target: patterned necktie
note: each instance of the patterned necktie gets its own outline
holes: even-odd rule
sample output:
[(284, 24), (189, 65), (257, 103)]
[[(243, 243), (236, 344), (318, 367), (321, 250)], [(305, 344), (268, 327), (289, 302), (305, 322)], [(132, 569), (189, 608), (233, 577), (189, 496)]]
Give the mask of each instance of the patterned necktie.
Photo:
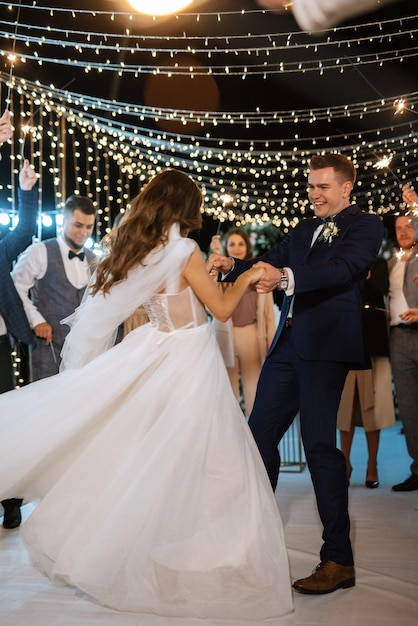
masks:
[(68, 257), (71, 261), (73, 258), (77, 258), (81, 261), (83, 261), (85, 256), (85, 254), (84, 252), (76, 253), (71, 250), (70, 249)]

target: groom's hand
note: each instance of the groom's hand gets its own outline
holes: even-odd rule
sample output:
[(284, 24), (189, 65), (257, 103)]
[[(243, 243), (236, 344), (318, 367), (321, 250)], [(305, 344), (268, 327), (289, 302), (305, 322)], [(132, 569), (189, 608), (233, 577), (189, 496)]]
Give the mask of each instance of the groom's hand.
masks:
[(274, 290), (277, 286), (281, 278), (281, 274), (280, 269), (276, 268), (270, 264), (260, 261), (252, 267), (257, 268), (261, 267), (264, 269), (264, 273), (262, 277), (256, 285), (256, 289), (257, 293), (269, 293)]

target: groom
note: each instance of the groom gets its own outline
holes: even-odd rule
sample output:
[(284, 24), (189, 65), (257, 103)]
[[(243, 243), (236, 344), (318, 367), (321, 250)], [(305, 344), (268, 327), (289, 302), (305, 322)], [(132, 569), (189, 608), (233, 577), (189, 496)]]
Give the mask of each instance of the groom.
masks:
[(255, 262), (265, 268), (265, 274), (256, 287), (259, 293), (267, 293), (277, 288), (285, 292), (280, 322), (260, 375), (255, 402), (249, 423), (267, 470), (273, 489), (277, 486), (280, 462), (278, 445), (299, 411), (303, 444), (323, 527), (323, 543), (320, 553), (320, 563), (311, 575), (294, 583), (294, 590), (307, 594), (322, 594), (353, 586), (355, 579), (348, 510), (348, 485), (344, 455), (336, 446), (336, 416), (345, 379), (350, 368), (359, 369), (369, 366), (363, 342), (361, 318), (362, 299), (361, 292), (369, 267), (377, 255), (382, 241), (383, 227), (377, 215), (362, 212), (350, 199), (356, 175), (353, 163), (341, 154), (325, 154), (311, 158), (308, 180), (308, 194), (316, 219), (303, 219), (283, 240), (260, 258), (252, 261), (241, 261), (216, 255), (210, 257), (208, 266), (227, 275), (225, 279), (230, 282)]

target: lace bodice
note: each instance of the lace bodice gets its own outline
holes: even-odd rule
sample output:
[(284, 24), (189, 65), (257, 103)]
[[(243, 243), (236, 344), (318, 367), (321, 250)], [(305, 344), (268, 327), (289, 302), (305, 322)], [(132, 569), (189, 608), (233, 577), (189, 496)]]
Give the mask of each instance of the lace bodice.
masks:
[(195, 295), (192, 289), (189, 286), (177, 294), (156, 294), (148, 301), (143, 304), (152, 325), (164, 332), (172, 332), (179, 329), (192, 328), (204, 324), (207, 320), (207, 314), (202, 304)]

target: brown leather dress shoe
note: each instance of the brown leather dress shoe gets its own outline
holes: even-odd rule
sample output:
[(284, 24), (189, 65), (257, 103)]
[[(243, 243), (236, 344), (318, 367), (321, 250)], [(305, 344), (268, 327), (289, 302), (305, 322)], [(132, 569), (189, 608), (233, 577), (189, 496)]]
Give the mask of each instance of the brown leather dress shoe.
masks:
[(344, 566), (332, 561), (324, 561), (320, 563), (309, 577), (295, 581), (292, 587), (298, 592), (306, 594), (325, 594), (330, 593), (340, 588), (347, 588), (355, 586), (355, 571), (353, 566)]

